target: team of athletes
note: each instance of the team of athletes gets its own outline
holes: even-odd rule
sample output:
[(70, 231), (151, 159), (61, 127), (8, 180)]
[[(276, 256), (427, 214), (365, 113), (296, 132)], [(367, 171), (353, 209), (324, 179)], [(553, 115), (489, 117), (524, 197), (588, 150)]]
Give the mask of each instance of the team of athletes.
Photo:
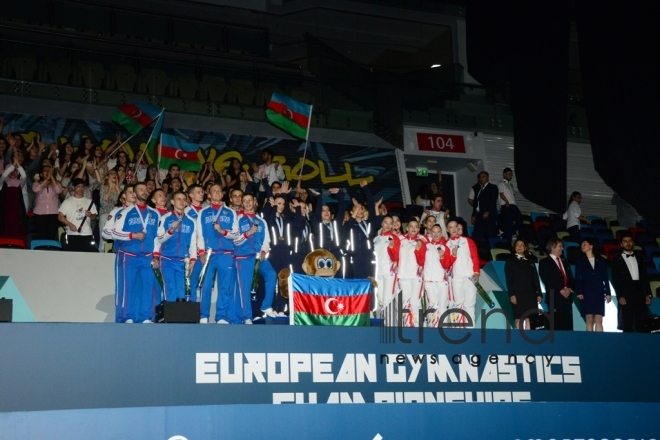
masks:
[[(471, 280), (479, 276), (479, 262), (474, 242), (462, 235), (461, 226), (441, 212), (428, 211), (421, 226), (417, 218), (410, 219), (405, 234), (401, 230), (401, 219), (378, 212), (366, 181), (360, 183), (366, 203), (362, 204), (354, 198), (348, 207), (339, 188), (328, 188), (329, 199), (325, 203), (321, 192), (309, 189), (316, 200), (316, 208), (295, 196), (287, 182), (269, 184), (266, 177), (261, 185), (265, 192), (245, 193), (239, 189), (230, 190), (229, 204), (223, 203), (223, 187), (215, 182), (205, 189), (195, 184), (172, 195), (170, 211), (164, 208), (156, 191), (150, 195), (146, 183), (129, 184), (122, 190), (116, 208), (109, 214), (102, 233), (105, 240), (115, 240), (116, 323), (154, 323), (156, 305), (162, 301), (190, 300), (200, 302), (200, 323), (208, 323), (211, 317), (211, 297), (214, 283), (218, 287), (214, 321), (220, 324), (251, 324), (254, 319), (282, 316), (288, 314), (288, 301), (278, 294), (277, 275), (284, 267), (300, 274), (305, 254), (320, 247), (331, 252), (342, 265), (338, 278), (373, 278), (376, 282), (373, 308), (375, 316), (384, 316), (388, 307), (395, 307), (400, 293), (403, 312), (385, 325), (426, 326), (438, 327), (441, 320), (455, 319), (442, 316), (449, 306), (461, 308), (474, 320), (476, 290)], [(254, 289), (255, 267), (259, 278), (258, 295)], [(162, 282), (157, 279), (155, 267), (162, 273)], [(191, 283), (186, 297), (186, 275)], [(329, 206), (336, 206), (334, 214)]]

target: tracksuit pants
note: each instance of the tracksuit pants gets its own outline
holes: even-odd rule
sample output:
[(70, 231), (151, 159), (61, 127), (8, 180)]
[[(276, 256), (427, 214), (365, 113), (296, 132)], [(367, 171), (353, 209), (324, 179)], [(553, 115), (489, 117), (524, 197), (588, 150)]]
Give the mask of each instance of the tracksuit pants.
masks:
[[(470, 317), (472, 321), (472, 328), (475, 324), (475, 311), (477, 290), (473, 282), (467, 277), (456, 277), (451, 279), (451, 289), (453, 300), (453, 304), (450, 304), (450, 307), (464, 310)], [(452, 322), (466, 322), (465, 317), (459, 314), (452, 314)]]
[(245, 256), (235, 256), (236, 274), (236, 288), (231, 300), (233, 312), (229, 323), (242, 323), (248, 319), (252, 319), (251, 289), (256, 259), (254, 254)]
[(151, 266), (152, 256), (151, 254), (139, 256), (125, 252), (123, 265), (124, 271), (125, 303), (123, 313), (123, 322), (127, 319), (131, 319), (135, 322), (142, 322), (146, 320), (155, 320), (155, 306), (160, 297), (157, 292), (161, 290)]
[(403, 319), (403, 327), (417, 327), (420, 325), (419, 320), (419, 312), (421, 309), (421, 301), (423, 289), (423, 284), (421, 276), (420, 277), (412, 278), (399, 279), (399, 285), (402, 297), (402, 308), (401, 315)]
[(163, 292), (166, 301), (174, 302), (179, 298), (185, 298), (185, 264), (182, 258), (175, 257), (171, 258), (165, 256), (161, 256), (160, 261), (160, 268), (163, 278)]
[[(426, 316), (429, 327), (437, 328), (440, 324), (440, 317), (448, 309), (448, 293), (449, 289), (447, 281), (430, 281), (426, 280), (424, 284), (426, 292)], [(434, 311), (429, 313), (429, 309)]]
[(230, 321), (230, 304), (235, 288), (236, 272), (233, 254), (229, 251), (223, 254), (223, 250), (212, 254), (209, 261), (202, 288), (201, 308), (201, 318), (210, 318), (210, 313), (211, 299), (213, 284), (213, 279), (217, 274), (217, 295), (215, 319), (216, 322), (222, 319)]

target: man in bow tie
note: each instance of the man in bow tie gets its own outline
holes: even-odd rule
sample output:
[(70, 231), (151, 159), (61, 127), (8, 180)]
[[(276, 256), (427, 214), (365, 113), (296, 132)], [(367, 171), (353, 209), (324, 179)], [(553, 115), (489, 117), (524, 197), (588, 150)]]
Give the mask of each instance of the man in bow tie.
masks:
[(648, 313), (647, 307), (651, 302), (652, 294), (646, 269), (644, 255), (634, 253), (635, 244), (630, 233), (624, 233), (621, 238), (622, 254), (612, 260), (612, 283), (616, 292), (620, 311), (620, 327), (625, 332), (642, 332)]
[[(557, 237), (553, 237), (548, 242), (546, 247), (549, 257), (542, 259), (539, 263), (539, 274), (541, 279), (545, 286), (546, 291), (545, 300), (548, 305), (551, 318), (551, 328), (558, 330), (562, 330), (573, 331), (573, 314), (572, 316), (574, 278), (570, 266), (567, 261), (562, 258), (563, 250), (563, 241)], [(554, 322), (554, 327), (552, 327), (552, 322)]]

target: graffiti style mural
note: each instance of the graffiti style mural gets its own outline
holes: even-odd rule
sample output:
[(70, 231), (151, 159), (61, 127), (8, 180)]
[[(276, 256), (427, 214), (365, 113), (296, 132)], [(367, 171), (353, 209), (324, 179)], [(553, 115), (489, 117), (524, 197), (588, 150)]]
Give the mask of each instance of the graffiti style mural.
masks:
[[(383, 197), (385, 202), (401, 202), (401, 191), (394, 151), (370, 147), (310, 142), (304, 162), (303, 157), (305, 141), (190, 130), (165, 128), (164, 133), (175, 135), (179, 140), (199, 144), (198, 156), (205, 162), (211, 162), (216, 171), (221, 172), (228, 167), (232, 158), (238, 158), (247, 170), (253, 162), (261, 163), (261, 150), (269, 148), (275, 152), (275, 160), (281, 164), (287, 180), (296, 182), (302, 166), (303, 186), (314, 188), (346, 187), (350, 196), (359, 194), (359, 183), (366, 179), (375, 198)], [(38, 132), (47, 143), (56, 142), (59, 146), (70, 141), (76, 148), (86, 136), (91, 138), (95, 145), (101, 145), (104, 150), (115, 141), (119, 132), (125, 140), (129, 135), (124, 128), (110, 121), (110, 112), (107, 121), (96, 121), (65, 118), (54, 118), (36, 115), (12, 114), (0, 114), (5, 120), (4, 135), (9, 132), (21, 134), (28, 143)], [(152, 127), (147, 127), (128, 142), (129, 158), (133, 159), (134, 155), (146, 147)], [(157, 159), (145, 155), (150, 164)]]

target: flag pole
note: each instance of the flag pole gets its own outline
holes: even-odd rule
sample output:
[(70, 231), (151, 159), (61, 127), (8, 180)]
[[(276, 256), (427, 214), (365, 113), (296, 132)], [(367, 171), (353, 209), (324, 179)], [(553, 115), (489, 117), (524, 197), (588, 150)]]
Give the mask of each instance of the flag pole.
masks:
[(310, 117), (309, 115), (307, 130), (306, 135), (304, 152), (302, 161), (298, 180), (300, 181), (302, 176), (304, 166), (305, 162), (309, 136), (310, 129), (313, 110), (313, 105), (310, 105)]
[(158, 152), (158, 156), (157, 165), (159, 172), (159, 176), (160, 174), (160, 167), (162, 151), (162, 134), (161, 132), (159, 145)]
[(138, 134), (137, 133), (133, 135), (132, 135), (123, 142), (118, 145), (112, 152), (107, 155), (105, 159), (101, 162), (101, 165), (107, 162), (112, 155), (113, 155), (121, 148), (127, 143), (134, 137)]
[[(146, 144), (144, 149), (142, 150), (138, 160), (136, 162), (135, 160), (136, 172), (138, 166), (142, 159), (153, 137), (153, 136), (157, 123), (156, 123), (153, 128), (149, 138)], [(163, 108), (156, 119), (151, 123), (156, 122), (161, 118), (163, 113), (165, 109)]]

